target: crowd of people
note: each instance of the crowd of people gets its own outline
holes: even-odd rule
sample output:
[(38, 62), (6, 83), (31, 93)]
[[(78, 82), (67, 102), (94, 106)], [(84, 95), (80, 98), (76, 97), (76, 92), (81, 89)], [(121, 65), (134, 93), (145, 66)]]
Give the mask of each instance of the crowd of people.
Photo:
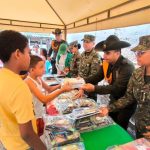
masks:
[[(100, 108), (100, 116), (105, 116), (109, 114), (113, 119), (114, 121), (125, 129), (127, 129), (128, 123), (133, 113), (135, 117), (136, 138), (143, 137), (150, 138), (150, 91), (150, 34), (139, 38), (139, 45), (132, 49), (132, 50), (136, 55), (139, 68), (135, 70), (133, 63), (126, 58), (122, 56), (121, 52), (122, 48), (129, 47), (130, 43), (120, 40), (116, 35), (110, 35), (106, 40), (100, 41), (95, 47), (95, 36), (87, 34), (82, 38), (84, 51), (81, 55), (79, 51), (81, 46), (76, 40), (68, 44), (65, 40), (62, 39), (62, 32), (60, 29), (56, 29), (53, 33), (56, 39), (51, 42), (51, 47), (49, 51), (45, 49), (39, 49), (39, 45), (34, 47), (34, 52), (31, 54), (29, 47), (27, 38), (18, 32), (10, 30), (0, 31), (0, 59), (3, 63), (3, 67), (0, 71), (0, 96), (1, 94), (0, 103), (0, 140), (6, 149), (11, 150), (17, 149), (18, 150), (31, 150), (35, 149), (46, 150), (45, 146), (39, 138), (43, 132), (43, 124), (42, 115), (46, 112), (43, 105), (52, 100), (60, 94), (72, 90), (72, 86), (67, 83), (62, 86), (58, 85), (52, 87), (47, 85), (41, 78), (44, 73), (49, 71), (48, 65), (52, 65), (52, 74), (58, 74), (73, 78), (82, 78), (85, 80), (85, 84), (81, 86), (75, 98), (81, 98), (85, 93), (89, 97), (97, 100), (96, 94), (105, 95), (109, 94), (109, 104)], [(24, 80), (19, 76), (22, 71), (28, 73)], [(107, 81), (107, 85), (98, 85), (98, 82), (103, 80)], [(97, 50), (105, 52), (103, 58), (100, 57)], [(49, 94), (43, 94), (43, 89)]]

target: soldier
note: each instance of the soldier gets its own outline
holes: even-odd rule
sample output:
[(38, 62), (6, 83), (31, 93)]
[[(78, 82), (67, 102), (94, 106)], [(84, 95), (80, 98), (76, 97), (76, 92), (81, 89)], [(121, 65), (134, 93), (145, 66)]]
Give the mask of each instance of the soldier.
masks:
[(80, 61), (79, 64), (79, 68), (78, 75), (83, 78), (89, 77), (97, 73), (98, 71), (99, 66), (100, 62), (100, 60), (98, 54), (94, 49), (95, 41), (95, 36), (86, 34), (85, 36), (84, 34), (84, 39), (82, 39), (83, 43), (84, 50), (85, 50), (81, 55)]
[[(62, 34), (61, 30), (57, 28), (56, 30), (55, 28), (55, 32), (52, 32), (55, 36), (56, 39), (54, 40), (52, 40), (51, 44), (51, 48), (49, 50), (48, 55), (50, 62), (51, 60), (52, 68), (52, 74), (57, 74), (57, 70), (55, 65), (56, 63), (56, 58), (58, 51), (59, 47), (62, 43), (66, 43), (66, 41), (62, 40)], [(52, 57), (50, 56), (53, 55)]]
[(133, 74), (130, 79), (127, 90), (125, 96), (119, 99), (114, 103), (112, 103), (107, 109), (106, 107), (101, 109), (101, 114), (104, 115), (108, 114), (108, 110), (110, 112), (114, 112), (118, 110), (122, 109), (128, 105), (132, 103), (137, 102), (137, 107), (135, 113), (135, 118), (136, 134), (137, 138), (143, 137), (143, 136), (150, 139), (150, 35), (146, 36), (140, 37), (140, 40), (139, 45), (132, 49), (135, 53), (137, 58), (138, 65), (142, 66), (141, 67), (135, 70)]
[(77, 77), (78, 75), (79, 64), (80, 58), (81, 57), (79, 51), (78, 51), (81, 47), (81, 45), (77, 42), (79, 41), (74, 41), (69, 44), (69, 45), (72, 55), (73, 53), (72, 59), (70, 65), (70, 73), (71, 77)]
[[(118, 37), (114, 35), (110, 35), (106, 40), (99, 43), (102, 47), (102, 49), (104, 53), (104, 59), (103, 64), (100, 68), (98, 73), (88, 78), (85, 78), (85, 82), (88, 83), (83, 86), (82, 89), (88, 92), (93, 92), (101, 95), (110, 94), (110, 104), (114, 103), (114, 102), (125, 94), (128, 82), (131, 75), (134, 69), (134, 66), (132, 62), (125, 58), (121, 55), (121, 48), (124, 48), (130, 46), (130, 44), (124, 41), (120, 41)], [(133, 105), (129, 107), (124, 109), (124, 110), (110, 114), (113, 119), (119, 124), (123, 127), (126, 128), (129, 120), (133, 112)], [(107, 85), (96, 85), (98, 81), (99, 82), (103, 80), (104, 79), (109, 82), (108, 83)], [(82, 92), (81, 89), (80, 92)]]

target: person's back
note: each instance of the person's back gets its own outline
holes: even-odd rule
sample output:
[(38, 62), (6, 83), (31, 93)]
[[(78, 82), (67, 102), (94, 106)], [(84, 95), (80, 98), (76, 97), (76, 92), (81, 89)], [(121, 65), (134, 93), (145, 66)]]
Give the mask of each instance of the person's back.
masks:
[(21, 71), (28, 69), (30, 61), (29, 51), (30, 51), (27, 38), (18, 32), (10, 30), (7, 30), (0, 32), (0, 58), (4, 64), (4, 68), (0, 70), (0, 82), (1, 80), (0, 89), (0, 96), (1, 94), (0, 103), (0, 140), (4, 146), (8, 150), (27, 150), (31, 148), (36, 149), (45, 150), (47, 149), (35, 133), (36, 129), (35, 118), (33, 110), (32, 96), (27, 85), (24, 83), (19, 75)]
[[(0, 104), (0, 125), (1, 123), (0, 130), (0, 138), (7, 149), (10, 150), (16, 148), (19, 150), (27, 149), (29, 147), (22, 139), (19, 131), (18, 128), (17, 122), (19, 121), (20, 123), (26, 121), (27, 118), (31, 118), (34, 122), (35, 120), (35, 119), (33, 115), (33, 111), (29, 109), (27, 110), (30, 112), (26, 113), (22, 113), (26, 111), (25, 110), (21, 110), (21, 112), (18, 107), (22, 105), (27, 104), (29, 104), (25, 106), (30, 108), (32, 107), (32, 103), (29, 100), (31, 99), (31, 95), (29, 90), (27, 86), (22, 80), (19, 75), (18, 75), (7, 69), (4, 68), (0, 70), (0, 82), (1, 80), (0, 89), (0, 93), (1, 97)], [(19, 95), (20, 99), (18, 100), (17, 98)], [(26, 116), (26, 115), (30, 115), (31, 116)]]

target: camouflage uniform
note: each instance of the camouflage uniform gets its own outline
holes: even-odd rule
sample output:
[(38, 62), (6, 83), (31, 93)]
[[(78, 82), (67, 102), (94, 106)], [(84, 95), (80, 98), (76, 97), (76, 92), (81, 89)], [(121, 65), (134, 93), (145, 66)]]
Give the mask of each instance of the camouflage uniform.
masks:
[[(113, 112), (125, 107), (130, 104), (134, 102), (138, 103), (137, 104), (137, 106), (135, 114), (135, 125), (139, 136), (143, 136), (141, 135), (146, 132), (146, 126), (150, 126), (150, 82), (148, 82), (146, 83), (144, 79), (145, 75), (145, 67), (141, 67), (134, 71), (134, 72), (131, 78), (130, 78), (127, 90), (125, 96), (121, 98), (117, 101), (110, 105), (109, 108), (110, 112)], [(144, 36), (140, 38), (140, 42), (138, 46), (131, 50), (136, 51), (143, 51), (150, 50), (150, 36)]]
[(98, 72), (100, 64), (100, 59), (98, 54), (94, 49), (92, 50), (90, 51), (92, 52), (84, 52), (81, 54), (81, 58), (79, 64), (79, 71), (78, 75), (83, 78), (89, 77), (94, 75)]
[(77, 77), (78, 75), (79, 64), (80, 58), (80, 56), (81, 58), (80, 53), (76, 53), (78, 54), (74, 54), (71, 61), (70, 66), (70, 71), (71, 77)]
[[(92, 76), (98, 72), (101, 61), (100, 57), (96, 51), (93, 49), (95, 48), (91, 49), (91, 51), (89, 52), (84, 51), (81, 55), (81, 56), (79, 64), (79, 71), (78, 75), (83, 78), (91, 77)], [(83, 39), (82, 40), (82, 41), (87, 42), (94, 42), (95, 40), (95, 36), (87, 34), (85, 34)]]
[(127, 91), (124, 97), (120, 98), (118, 101), (114, 103), (109, 106), (110, 111), (115, 111), (118, 109), (123, 108), (128, 105), (136, 101), (137, 103), (137, 107), (135, 115), (136, 129), (137, 127), (138, 132), (143, 133), (146, 126), (150, 125), (150, 84), (145, 84), (144, 79), (144, 73), (145, 69), (143, 68), (138, 68), (133, 74), (129, 82)]

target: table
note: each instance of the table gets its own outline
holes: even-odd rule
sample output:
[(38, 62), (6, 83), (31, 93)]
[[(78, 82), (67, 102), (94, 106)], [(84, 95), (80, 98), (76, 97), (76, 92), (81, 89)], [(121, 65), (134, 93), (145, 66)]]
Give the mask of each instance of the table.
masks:
[(106, 150), (107, 147), (115, 145), (118, 145), (130, 142), (131, 141), (133, 141), (133, 139), (124, 129), (119, 126), (120, 125), (114, 124), (116, 125), (113, 125), (103, 128), (92, 131), (81, 133), (81, 138), (82, 136), (85, 146), (86, 150)]

